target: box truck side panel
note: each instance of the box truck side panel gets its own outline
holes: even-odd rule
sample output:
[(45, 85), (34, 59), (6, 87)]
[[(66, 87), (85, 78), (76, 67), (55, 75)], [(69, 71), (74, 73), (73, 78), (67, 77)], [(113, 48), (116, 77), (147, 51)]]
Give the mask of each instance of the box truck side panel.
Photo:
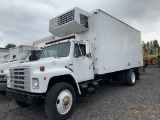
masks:
[[(142, 61), (141, 39), (139, 31), (133, 28), (114, 18), (100, 11), (98, 15), (94, 15), (96, 16), (95, 18), (97, 22), (95, 23), (98, 25), (95, 25), (96, 29), (97, 30), (95, 34), (97, 34), (97, 44), (99, 44), (96, 52), (99, 52), (96, 54), (99, 54), (99, 60), (96, 61), (98, 71), (97, 69), (97, 73), (99, 74), (103, 74), (105, 73), (118, 71), (131, 68), (142, 66), (143, 62)], [(103, 67), (102, 65), (103, 63)]]

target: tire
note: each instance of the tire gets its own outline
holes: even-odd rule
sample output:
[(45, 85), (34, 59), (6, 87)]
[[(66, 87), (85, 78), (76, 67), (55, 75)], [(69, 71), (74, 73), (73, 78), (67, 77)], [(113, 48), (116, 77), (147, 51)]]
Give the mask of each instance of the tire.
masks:
[(47, 116), (50, 120), (64, 120), (70, 117), (71, 116), (76, 103), (76, 94), (74, 89), (70, 84), (63, 82), (59, 83), (58, 83), (52, 86), (48, 92), (46, 96), (45, 104), (44, 108), (45, 106), (45, 112)]
[[(136, 80), (140, 80), (139, 73), (139, 69), (141, 68), (138, 68), (134, 69), (136, 77)], [(145, 70), (142, 66), (142, 70), (144, 71)]]
[(160, 62), (158, 62), (158, 67), (160, 67)]
[(136, 81), (136, 75), (134, 70), (132, 69), (131, 69), (127, 71), (126, 78), (126, 82), (128, 86), (134, 86)]
[(16, 99), (16, 103), (19, 107), (24, 108), (30, 106), (28, 104), (20, 101), (17, 101)]
[(120, 81), (121, 85), (126, 86), (127, 85), (126, 78), (126, 71), (124, 71), (121, 73), (121, 77)]
[(145, 61), (143, 61), (143, 66), (144, 68), (148, 66), (147, 62)]

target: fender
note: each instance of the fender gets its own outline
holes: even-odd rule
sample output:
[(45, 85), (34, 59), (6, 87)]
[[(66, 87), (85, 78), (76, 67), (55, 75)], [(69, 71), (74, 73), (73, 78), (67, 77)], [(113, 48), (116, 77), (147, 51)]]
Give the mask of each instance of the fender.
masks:
[[(42, 91), (40, 92), (46, 92), (48, 87), (49, 82), (51, 79), (52, 78), (58, 76), (67, 75), (71, 75), (73, 77), (76, 84), (77, 85), (78, 93), (81, 94), (81, 93), (77, 80), (76, 82), (76, 77), (72, 71), (67, 68), (58, 68), (52, 69), (54, 68), (48, 68), (47, 70), (46, 68), (44, 72), (39, 72), (39, 70), (37, 70), (33, 72), (33, 76), (31, 77), (36, 77), (42, 80), (40, 80), (41, 84), (40, 82), (40, 88), (42, 88), (40, 91), (35, 91), (33, 89), (33, 92), (38, 92)], [(43, 80), (44, 77), (48, 78), (45, 80)], [(48, 86), (46, 87), (44, 89), (44, 86)], [(43, 87), (42, 86), (43, 84)]]
[[(76, 78), (73, 72), (69, 69), (65, 67), (66, 68), (60, 68), (58, 71), (57, 69), (53, 72), (54, 76), (53, 77), (65, 75), (71, 75), (73, 77), (78, 89), (78, 92), (81, 96), (81, 92), (77, 81), (76, 82)], [(52, 78), (51, 76), (50, 80)]]

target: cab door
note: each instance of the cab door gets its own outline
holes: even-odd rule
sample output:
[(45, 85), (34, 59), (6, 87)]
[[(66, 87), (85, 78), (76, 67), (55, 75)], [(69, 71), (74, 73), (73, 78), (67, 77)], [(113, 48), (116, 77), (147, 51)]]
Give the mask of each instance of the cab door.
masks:
[(76, 79), (79, 83), (80, 82), (93, 79), (94, 78), (93, 71), (92, 57), (87, 57), (86, 54), (86, 44), (80, 44), (76, 43), (74, 44), (74, 48), (73, 63), (73, 71), (76, 77)]

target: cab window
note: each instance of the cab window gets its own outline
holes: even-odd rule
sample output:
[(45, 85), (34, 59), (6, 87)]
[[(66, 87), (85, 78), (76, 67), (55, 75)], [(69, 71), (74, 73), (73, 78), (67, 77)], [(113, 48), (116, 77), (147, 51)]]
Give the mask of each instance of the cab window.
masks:
[(86, 55), (86, 48), (85, 44), (79, 44), (79, 46), (76, 42), (74, 48), (74, 57), (76, 58), (81, 57)]

